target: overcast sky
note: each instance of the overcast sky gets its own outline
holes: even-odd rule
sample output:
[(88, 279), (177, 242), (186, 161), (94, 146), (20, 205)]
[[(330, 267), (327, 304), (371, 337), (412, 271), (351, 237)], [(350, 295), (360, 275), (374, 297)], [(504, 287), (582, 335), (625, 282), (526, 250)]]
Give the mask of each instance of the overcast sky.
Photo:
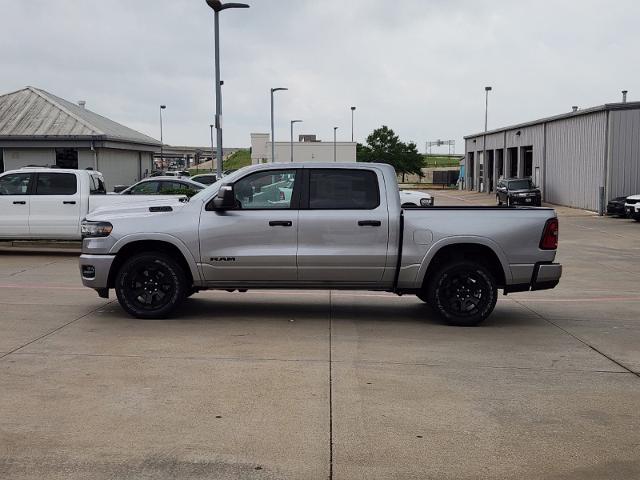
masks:
[[(316, 134), (323, 140), (332, 140), (332, 126), (339, 126), (338, 140), (350, 140), (350, 105), (356, 105), (355, 138), (362, 142), (373, 129), (385, 123), (404, 139), (415, 141), (422, 152), (426, 140), (455, 139), (457, 152), (464, 151), (462, 136), (484, 129), (484, 85), (493, 85), (489, 103), (489, 129), (568, 111), (572, 105), (587, 107), (620, 100), (620, 90), (629, 89), (629, 100), (640, 99), (639, 24), (640, 0), (547, 0), (527, 1), (501, 0), (249, 0), (249, 10), (228, 10), (221, 13), (221, 48), (224, 109), (224, 146), (231, 147), (249, 146), (251, 132), (269, 132), (269, 87), (284, 86), (291, 90), (276, 94), (276, 140), (289, 139), (289, 119), (303, 119), (296, 132)], [(71, 101), (87, 100), (87, 108), (159, 139), (158, 105), (166, 103), (164, 139), (167, 144), (209, 145), (209, 127), (214, 112), (213, 75), (213, 14), (202, 0), (0, 0), (0, 94), (33, 85)]]

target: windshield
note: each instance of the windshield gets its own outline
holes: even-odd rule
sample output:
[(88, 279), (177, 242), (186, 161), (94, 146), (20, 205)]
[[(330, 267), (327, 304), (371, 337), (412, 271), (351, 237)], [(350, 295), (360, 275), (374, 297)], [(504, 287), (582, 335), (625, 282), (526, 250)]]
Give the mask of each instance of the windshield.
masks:
[(510, 181), (509, 184), (509, 189), (512, 190), (521, 190), (533, 188), (533, 185), (530, 179), (524, 179), (522, 180)]
[(190, 199), (191, 202), (202, 201), (209, 199), (213, 193), (217, 192), (222, 184), (235, 182), (234, 181), (238, 178), (243, 175), (245, 171), (250, 167), (248, 166), (235, 171), (231, 174), (224, 177), (208, 186), (199, 192)]

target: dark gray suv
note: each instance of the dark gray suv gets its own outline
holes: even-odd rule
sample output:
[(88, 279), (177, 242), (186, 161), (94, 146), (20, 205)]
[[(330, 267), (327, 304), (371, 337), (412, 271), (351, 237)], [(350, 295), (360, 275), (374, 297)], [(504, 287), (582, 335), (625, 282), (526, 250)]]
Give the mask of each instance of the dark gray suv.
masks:
[(530, 178), (508, 178), (499, 180), (496, 189), (496, 201), (499, 206), (505, 204), (508, 206), (520, 205), (531, 206), (541, 206), (541, 190), (535, 186)]

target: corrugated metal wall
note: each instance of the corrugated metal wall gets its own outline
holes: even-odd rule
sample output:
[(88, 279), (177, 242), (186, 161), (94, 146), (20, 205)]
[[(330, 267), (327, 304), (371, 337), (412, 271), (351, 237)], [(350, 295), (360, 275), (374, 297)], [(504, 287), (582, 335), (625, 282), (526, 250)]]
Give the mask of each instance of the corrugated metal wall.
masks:
[(640, 194), (640, 110), (633, 110), (617, 111), (610, 111), (610, 148), (611, 160), (609, 168), (608, 198)]
[(604, 172), (606, 137), (606, 111), (567, 118), (547, 124), (546, 145), (545, 200), (550, 203), (597, 211), (599, 204), (599, 187), (604, 185)]

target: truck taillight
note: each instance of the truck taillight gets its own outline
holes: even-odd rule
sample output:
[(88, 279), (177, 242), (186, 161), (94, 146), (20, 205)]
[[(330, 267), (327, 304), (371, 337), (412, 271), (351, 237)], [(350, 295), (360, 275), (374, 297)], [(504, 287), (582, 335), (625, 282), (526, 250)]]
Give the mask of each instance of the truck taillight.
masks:
[(279, 194), (279, 200), (284, 201), (285, 199), (285, 195), (283, 191), (280, 191)]
[(557, 217), (547, 220), (540, 243), (540, 249), (545, 250), (553, 250), (557, 249), (558, 243), (559, 225)]

